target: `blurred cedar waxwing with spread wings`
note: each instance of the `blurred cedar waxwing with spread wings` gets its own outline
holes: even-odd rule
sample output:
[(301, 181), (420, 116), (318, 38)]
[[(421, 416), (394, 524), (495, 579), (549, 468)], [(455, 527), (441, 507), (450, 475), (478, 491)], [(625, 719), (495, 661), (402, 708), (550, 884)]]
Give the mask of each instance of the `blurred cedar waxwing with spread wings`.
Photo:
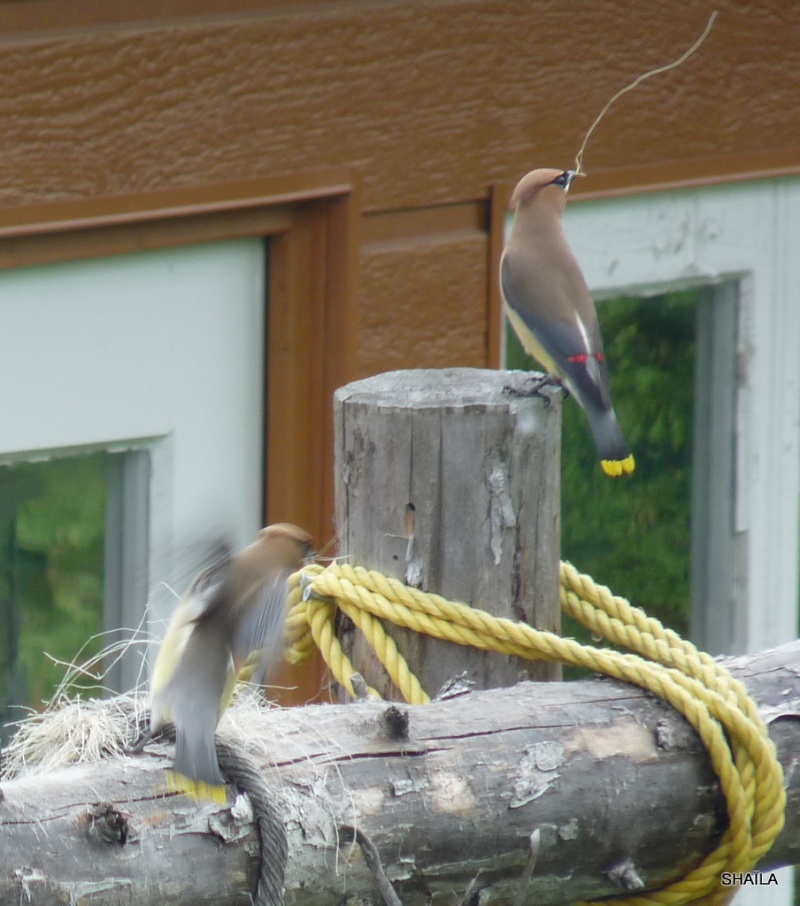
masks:
[(239, 672), (252, 653), (257, 651), (259, 680), (263, 681), (281, 657), (287, 591), (286, 578), (301, 567), (311, 551), (309, 534), (296, 526), (284, 522), (263, 528), (256, 541), (236, 556), (227, 555), (199, 575), (176, 608), (159, 651), (152, 677), (150, 734), (154, 734), (170, 720), (176, 727), (176, 751), (173, 782), (176, 789), (225, 802), (224, 786), (217, 759), (214, 736), (218, 720), (230, 702)]
[(515, 189), (510, 202), (515, 212), (511, 230), (501, 258), (500, 269), (501, 290), (509, 320), (526, 351), (540, 362), (551, 375), (561, 380), (585, 411), (604, 472), (612, 477), (633, 471), (635, 463), (623, 437), (611, 402), (608, 373), (595, 306), (579, 266), (569, 246), (561, 223), (567, 192), (576, 173), (570, 170), (537, 169), (524, 176)]

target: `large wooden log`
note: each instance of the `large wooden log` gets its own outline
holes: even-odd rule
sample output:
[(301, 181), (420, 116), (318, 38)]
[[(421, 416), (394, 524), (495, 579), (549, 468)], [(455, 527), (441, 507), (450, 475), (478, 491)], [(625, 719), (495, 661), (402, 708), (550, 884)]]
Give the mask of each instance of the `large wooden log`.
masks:
[[(334, 396), (336, 467), (336, 518), (339, 555), (450, 599), (474, 602), (495, 615), (527, 622), (541, 630), (559, 630), (560, 466), (560, 392), (548, 386), (539, 397), (519, 394), (532, 383), (529, 373), (457, 368), (389, 372), (341, 387)], [(394, 628), (390, 631), (424, 689), (433, 696), (446, 683), (463, 674), (480, 689), (513, 684), (521, 678), (550, 679), (560, 677), (559, 665), (523, 660), (434, 640), (424, 635)], [(346, 624), (339, 636), (356, 669), (386, 698), (400, 697), (360, 635), (348, 633)]]
[[(612, 881), (614, 867), (629, 858), (648, 889), (676, 879), (711, 849), (724, 824), (724, 807), (706, 756), (686, 722), (661, 701), (629, 686), (606, 679), (571, 683), (527, 683), (415, 707), (370, 702), (260, 712), (241, 728), (245, 708), (224, 719), (220, 732), (248, 747), (277, 787), (291, 844), (286, 882), (288, 904), (330, 906), (357, 895), (378, 903), (373, 877), (365, 866), (360, 848), (339, 841), (342, 827), (357, 827), (370, 838), (404, 903), (458, 903), (469, 887), (483, 904), (513, 902), (526, 869), (531, 831), (540, 829), (540, 852), (523, 902), (543, 906), (623, 892)], [(0, 903), (58, 904), (62, 903), (245, 905), (255, 877), (259, 848), (243, 801), (232, 811), (166, 793), (164, 770), (170, 763), (169, 746), (153, 746), (142, 756), (116, 759), (3, 783), (0, 811)], [(726, 661), (747, 685), (770, 724), (788, 783), (787, 823), (764, 865), (800, 862), (800, 773), (795, 767), (800, 744), (800, 641), (776, 650)], [(388, 707), (407, 713), (407, 738), (396, 738), (403, 722), (385, 719)]]

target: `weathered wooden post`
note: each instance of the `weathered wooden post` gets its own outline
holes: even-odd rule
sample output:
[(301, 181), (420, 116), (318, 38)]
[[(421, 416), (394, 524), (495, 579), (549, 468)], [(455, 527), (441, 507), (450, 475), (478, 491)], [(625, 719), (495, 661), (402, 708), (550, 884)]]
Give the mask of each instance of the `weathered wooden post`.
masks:
[[(560, 394), (548, 387), (541, 397), (513, 395), (531, 382), (529, 374), (471, 369), (392, 371), (339, 388), (334, 399), (336, 462), (336, 518), (339, 552), (353, 563), (384, 572), (417, 587), (547, 630), (559, 629), (560, 445)], [(391, 633), (426, 691), (433, 697), (448, 681), (465, 674), (479, 689), (512, 685), (521, 678), (550, 679), (559, 677), (559, 667), (461, 647), (392, 627)], [(357, 670), (388, 699), (400, 696), (353, 627), (343, 627), (341, 639)]]

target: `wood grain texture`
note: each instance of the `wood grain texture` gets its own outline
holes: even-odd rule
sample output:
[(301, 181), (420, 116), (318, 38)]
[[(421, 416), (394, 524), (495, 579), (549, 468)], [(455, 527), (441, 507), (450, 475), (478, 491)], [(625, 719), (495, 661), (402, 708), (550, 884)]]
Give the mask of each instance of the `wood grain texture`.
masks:
[(500, 273), (500, 262), (505, 242), (507, 216), (512, 190), (511, 184), (498, 184), (493, 187), (489, 206), (488, 229), (488, 276), (486, 318), (486, 366), (490, 368), (501, 368), (505, 360), (506, 330), (506, 322), (503, 312), (503, 303), (499, 277)]
[(363, 246), (360, 254), (358, 344), (360, 374), (365, 375), (401, 368), (483, 367), (486, 363), (487, 298), (488, 288), (488, 239), (486, 233), (467, 230), (376, 242)]
[[(486, 198), (491, 182), (514, 180), (535, 165), (570, 165), (588, 125), (612, 93), (642, 72), (676, 58), (703, 29), (709, 6), (700, 0), (631, 5), (624, 0), (605, 0), (577, 8), (565, 0), (543, 6), (497, 0), (440, 0), (436, 2), (241, 4), (226, 14), (226, 4), (204, 2), (136, 13), (134, 0), (123, 0), (105, 18), (95, 5), (56, 2), (13, 4), (1, 21), (0, 92), (0, 204), (11, 206), (38, 201), (136, 192), (341, 164), (363, 171), (365, 210), (383, 210)], [(585, 158), (588, 172), (687, 161), (780, 150), (797, 159), (800, 131), (795, 97), (797, 7), (791, 0), (725, 0), (710, 39), (681, 69), (650, 80), (620, 101), (595, 133)]]
[[(281, 799), (290, 845), (286, 882), (289, 906), (335, 906), (347, 895), (377, 902), (374, 883), (357, 848), (338, 844), (338, 827), (357, 825), (371, 838), (404, 904), (460, 904), (468, 887), (486, 905), (515, 902), (533, 828), (540, 827), (541, 849), (524, 903), (547, 906), (621, 894), (606, 873), (623, 858), (632, 858), (648, 889), (676, 879), (709, 852), (725, 822), (718, 786), (698, 738), (668, 705), (632, 687), (605, 679), (570, 683), (524, 683), (509, 689), (473, 693), (425, 706), (407, 707), (408, 739), (397, 741), (386, 736), (383, 703), (310, 707), (251, 714), (238, 729), (228, 713), (218, 732), (249, 750)], [(0, 902), (46, 906), (97, 899), (107, 906), (187, 903), (241, 906), (248, 903), (258, 860), (258, 843), (245, 811), (237, 822), (229, 808), (202, 804), (167, 792), (163, 770), (171, 764), (172, 746), (150, 745), (143, 756), (122, 758), (3, 783), (0, 805)], [(799, 642), (777, 650), (725, 661), (746, 683), (768, 725), (787, 779), (787, 823), (763, 866), (796, 863), (800, 857), (800, 773), (795, 768), (800, 740)], [(102, 822), (89, 822), (89, 813), (119, 814), (126, 838), (104, 839)]]
[[(505, 387), (523, 388), (528, 374), (474, 369), (422, 370), (391, 372), (345, 386), (335, 393), (336, 464), (336, 519), (340, 553), (354, 563), (396, 577), (407, 584), (479, 607), (494, 614), (556, 632), (559, 627), (560, 465), (560, 396), (551, 389), (546, 399), (508, 396)], [(387, 626), (424, 690), (432, 695), (462, 674), (480, 689), (512, 684), (522, 676), (553, 679), (559, 675), (558, 667), (479, 651)], [(356, 670), (387, 699), (400, 697), (362, 637), (350, 627), (341, 640)]]
[(95, 228), (29, 232), (25, 235), (0, 238), (0, 269), (12, 269), (22, 267), (165, 248), (173, 249), (181, 246), (228, 240), (240, 237), (268, 236), (290, 230), (294, 224), (294, 211), (288, 206), (275, 205), (252, 211), (239, 211), (233, 210), (207, 215), (197, 215), (111, 225)]
[[(266, 466), (265, 495), (265, 522), (292, 521), (309, 529), (323, 555), (330, 552), (333, 533), (333, 424), (332, 397), (335, 389), (355, 376), (356, 302), (355, 286), (360, 213), (358, 185), (349, 193), (312, 203), (294, 205), (292, 227), (270, 239), (268, 324), (267, 335), (265, 438)], [(321, 659), (317, 657), (300, 667), (285, 665), (275, 680), (278, 700), (285, 705), (317, 699), (324, 690)]]

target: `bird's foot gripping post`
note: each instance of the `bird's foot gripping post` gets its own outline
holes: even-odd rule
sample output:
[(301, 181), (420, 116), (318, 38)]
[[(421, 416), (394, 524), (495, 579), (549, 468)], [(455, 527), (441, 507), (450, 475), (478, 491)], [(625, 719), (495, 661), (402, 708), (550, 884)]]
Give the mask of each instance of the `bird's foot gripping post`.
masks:
[(548, 374), (533, 374), (528, 377), (527, 386), (515, 386), (507, 385), (503, 387), (503, 391), (507, 396), (524, 398), (536, 397), (542, 399), (546, 406), (550, 406), (551, 396), (543, 391), (547, 388), (552, 387), (561, 390), (563, 397), (568, 398), (570, 394), (568, 389), (560, 379)]

